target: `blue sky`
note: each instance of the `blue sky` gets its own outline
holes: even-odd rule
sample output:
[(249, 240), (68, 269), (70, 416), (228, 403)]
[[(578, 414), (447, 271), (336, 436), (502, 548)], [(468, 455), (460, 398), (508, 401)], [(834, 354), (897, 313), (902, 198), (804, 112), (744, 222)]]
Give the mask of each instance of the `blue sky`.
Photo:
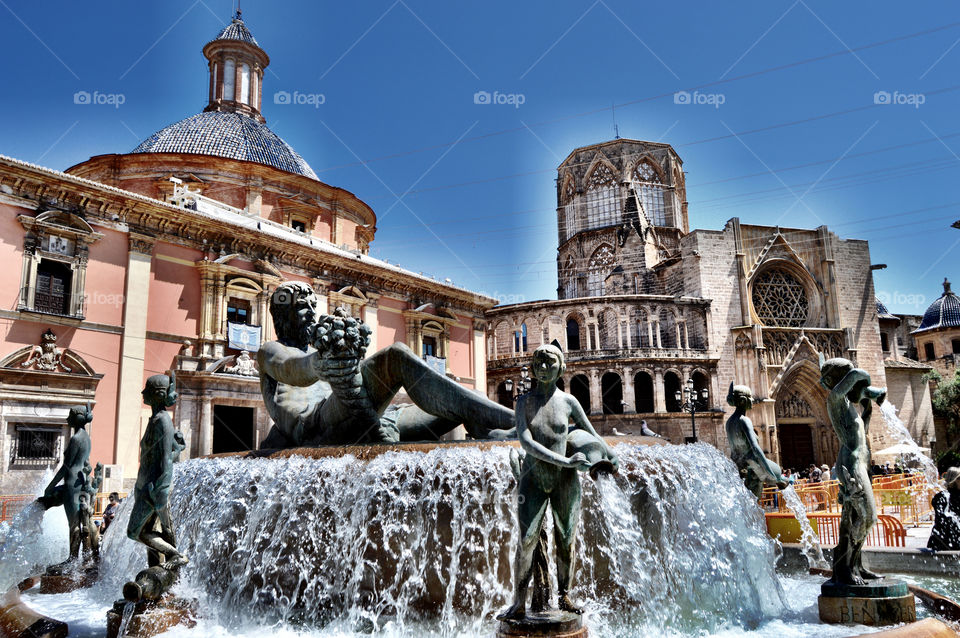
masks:
[[(672, 143), (685, 162), (691, 227), (716, 229), (736, 215), (746, 222), (812, 228), (825, 223), (843, 237), (869, 239), (873, 262), (889, 265), (874, 275), (878, 292), (894, 312), (919, 313), (941, 292), (942, 277), (956, 278), (960, 232), (949, 225), (960, 217), (960, 125), (956, 117), (960, 100), (960, 6), (955, 3), (831, 2), (815, 0), (664, 4), (591, 0), (583, 2), (271, 2), (244, 0), (244, 20), (272, 60), (264, 80), (264, 114), (269, 125), (305, 157), (323, 181), (352, 190), (380, 216), (371, 254), (512, 302), (556, 297), (555, 168), (572, 148), (613, 138), (614, 109), (621, 136)], [(192, 0), (155, 3), (0, 0), (0, 38), (7, 61), (0, 105), (0, 153), (62, 170), (97, 153), (127, 152), (154, 131), (203, 109), (207, 95), (207, 74), (201, 48), (228, 22), (234, 6), (232, 0)], [(511, 104), (474, 104), (477, 91), (498, 92)], [(74, 104), (77, 91), (98, 92), (105, 104)], [(274, 104), (277, 91), (298, 92), (303, 104)], [(689, 90), (692, 104), (676, 104), (674, 93)]]

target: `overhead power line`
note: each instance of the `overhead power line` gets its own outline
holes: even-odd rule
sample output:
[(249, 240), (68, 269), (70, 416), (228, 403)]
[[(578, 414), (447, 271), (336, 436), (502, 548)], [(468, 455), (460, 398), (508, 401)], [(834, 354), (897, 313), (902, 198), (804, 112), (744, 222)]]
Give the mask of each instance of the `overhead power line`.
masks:
[(734, 76), (624, 102), (546, 120), (463, 138), (457, 140), (420, 147), (404, 151), (323, 168), (314, 172), (321, 173), (348, 167), (359, 166), (381, 161), (398, 158), (429, 151), (517, 132), (612, 110), (661, 99), (672, 98), (678, 91), (686, 91), (690, 92), (730, 83), (829, 59), (853, 54), (857, 52), (929, 35), (939, 32), (960, 27), (960, 22), (951, 23), (851, 48), (847, 48), (819, 56), (804, 59)]

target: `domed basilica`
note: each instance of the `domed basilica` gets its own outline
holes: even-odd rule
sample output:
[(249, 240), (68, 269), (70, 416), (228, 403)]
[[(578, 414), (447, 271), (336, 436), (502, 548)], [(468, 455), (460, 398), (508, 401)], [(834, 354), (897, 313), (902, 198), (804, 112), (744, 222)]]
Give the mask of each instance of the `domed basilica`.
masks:
[(180, 398), (173, 418), (187, 438), (186, 456), (255, 449), (271, 426), (261, 396), (254, 351), (275, 335), (267, 304), (273, 291), (282, 280), (307, 281), (317, 292), (321, 313), (342, 306), (374, 328), (368, 353), (396, 342), (405, 343), (434, 366), (469, 388), (485, 388), (484, 313), (496, 300), (398, 267), (368, 256), (378, 220), (372, 208), (351, 192), (321, 181), (302, 156), (268, 127), (263, 112), (264, 71), (271, 61), (239, 15), (202, 49), (210, 81), (204, 110), (156, 131), (128, 153), (99, 155), (61, 172), (0, 156), (0, 222), (3, 226), (0, 258), (11, 274), (0, 282), (4, 298), (13, 302), (0, 310), (8, 325), (0, 345), (0, 493), (9, 493), (58, 463), (67, 437), (66, 416), (71, 406), (94, 402), (91, 461), (106, 464), (105, 491), (121, 490), (136, 478), (138, 441), (147, 419), (140, 393), (147, 376), (175, 369)]

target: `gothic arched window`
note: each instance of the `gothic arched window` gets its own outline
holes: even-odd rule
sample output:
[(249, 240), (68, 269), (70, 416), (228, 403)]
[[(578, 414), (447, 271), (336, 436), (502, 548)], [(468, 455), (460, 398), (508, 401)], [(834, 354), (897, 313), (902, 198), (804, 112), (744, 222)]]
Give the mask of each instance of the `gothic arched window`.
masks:
[(576, 221), (575, 188), (573, 179), (568, 176), (562, 190), (561, 198), (561, 202), (564, 208), (565, 234), (567, 240), (577, 232)]
[(752, 301), (758, 318), (764, 325), (780, 327), (801, 327), (806, 324), (809, 312), (809, 303), (804, 285), (792, 274), (783, 268), (771, 268), (758, 274), (752, 286)]
[(648, 221), (655, 226), (666, 226), (666, 221), (664, 198), (664, 191), (662, 181), (658, 172), (648, 161), (641, 161), (636, 166), (633, 173), (634, 189), (641, 204)]
[(587, 180), (586, 205), (587, 213), (587, 228), (589, 229), (611, 225), (619, 222), (620, 214), (620, 188), (614, 173), (607, 164), (600, 163), (590, 174)]
[(612, 247), (607, 244), (603, 244), (596, 249), (590, 259), (588, 267), (587, 284), (586, 296), (600, 296), (604, 294), (604, 281), (615, 261), (615, 254)]
[(564, 283), (564, 298), (572, 298), (576, 296), (576, 270), (574, 260), (569, 254), (565, 263), (562, 275), (562, 279)]

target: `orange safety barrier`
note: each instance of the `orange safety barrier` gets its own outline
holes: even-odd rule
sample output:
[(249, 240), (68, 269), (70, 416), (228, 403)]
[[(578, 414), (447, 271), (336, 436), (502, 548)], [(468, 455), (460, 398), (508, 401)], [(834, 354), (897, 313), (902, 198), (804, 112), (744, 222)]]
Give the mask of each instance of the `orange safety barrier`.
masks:
[(784, 510), (783, 498), (782, 500), (779, 496), (779, 489), (775, 487), (764, 487), (760, 499), (760, 507), (766, 511), (779, 509), (780, 512)]
[[(933, 518), (931, 501), (933, 496), (940, 488), (936, 486), (929, 486), (923, 474), (901, 474), (875, 477), (872, 486), (878, 514), (896, 516), (904, 525), (917, 526), (931, 523)], [(839, 513), (841, 509), (839, 501), (839, 482), (835, 480), (817, 482), (799, 481), (793, 486), (808, 512), (828, 512)], [(761, 507), (766, 511), (788, 512), (785, 502), (778, 496), (776, 487), (768, 487), (763, 490), (760, 501)]]
[(31, 495), (11, 495), (7, 496), (0, 496), (0, 522), (10, 521), (31, 502), (37, 498)]
[(829, 489), (818, 486), (816, 487), (807, 487), (801, 490), (797, 490), (798, 495), (808, 511), (822, 511), (833, 512), (838, 511), (838, 503), (836, 497), (830, 493)]
[(918, 483), (896, 488), (874, 488), (874, 496), (878, 513), (883, 514), (891, 514), (898, 517), (904, 524), (919, 525), (923, 520), (930, 521), (932, 517), (932, 498), (938, 488), (931, 488), (924, 483)]
[[(872, 527), (865, 542), (866, 546), (883, 547), (905, 547), (906, 530), (903, 525), (897, 518), (887, 515), (879, 515), (877, 524)], [(806, 514), (822, 545), (835, 545), (839, 538), (839, 526), (841, 514), (832, 512), (816, 512)], [(765, 514), (768, 533), (774, 537), (773, 528), (784, 529), (784, 523), (789, 523), (785, 519), (795, 520), (791, 513), (769, 512)], [(789, 536), (792, 538), (799, 538), (799, 524), (795, 523), (798, 532)]]

